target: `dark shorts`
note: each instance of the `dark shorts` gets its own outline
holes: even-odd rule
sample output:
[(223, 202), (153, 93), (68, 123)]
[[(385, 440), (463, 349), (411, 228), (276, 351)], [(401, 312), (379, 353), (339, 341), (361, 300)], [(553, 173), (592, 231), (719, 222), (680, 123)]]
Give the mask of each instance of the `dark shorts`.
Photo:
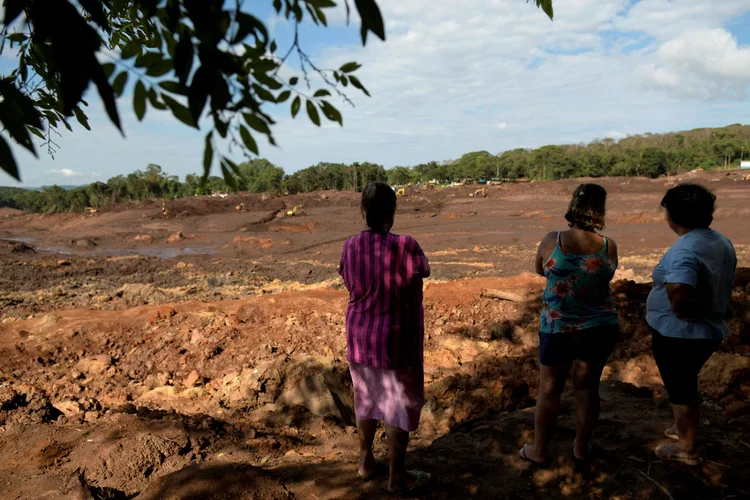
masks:
[(698, 375), (701, 369), (711, 356), (720, 346), (722, 339), (691, 339), (670, 337), (662, 335), (651, 327), (653, 354), (671, 403), (679, 405), (692, 405), (698, 403)]
[(540, 361), (542, 365), (553, 367), (569, 366), (576, 359), (592, 365), (603, 367), (606, 363), (620, 337), (618, 326), (610, 326), (586, 329), (577, 332), (552, 334), (540, 332)]

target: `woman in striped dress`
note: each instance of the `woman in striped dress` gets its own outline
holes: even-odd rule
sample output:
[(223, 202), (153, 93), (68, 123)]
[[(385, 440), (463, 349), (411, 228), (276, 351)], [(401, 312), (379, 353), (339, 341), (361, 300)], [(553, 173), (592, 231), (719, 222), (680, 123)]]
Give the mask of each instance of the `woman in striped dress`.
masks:
[(424, 338), (424, 313), (422, 303), (423, 278), (429, 277), (430, 270), (426, 256), (413, 237), (391, 233), (396, 209), (396, 195), (389, 185), (377, 181), (367, 184), (362, 196), (361, 210), (368, 228), (349, 239), (344, 245), (339, 271), (350, 294), (346, 317), (347, 355), (354, 388), (355, 410), (361, 453), (358, 475), (367, 480), (376, 473), (376, 463), (373, 453), (373, 443), (379, 420), (385, 423), (389, 451), (390, 473), (388, 488), (391, 492), (413, 492), (427, 483), (431, 475), (420, 471), (406, 471), (405, 456), (410, 433), (418, 428), (421, 409), (424, 404), (423, 346)]

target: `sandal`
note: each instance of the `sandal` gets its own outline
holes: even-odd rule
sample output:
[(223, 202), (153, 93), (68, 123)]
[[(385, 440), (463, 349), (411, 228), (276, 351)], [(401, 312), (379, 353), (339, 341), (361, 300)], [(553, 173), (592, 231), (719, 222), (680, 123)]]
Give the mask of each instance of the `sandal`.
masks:
[(406, 489), (393, 491), (389, 491), (390, 494), (395, 495), (410, 495), (415, 493), (419, 490), (426, 486), (429, 482), (431, 478), (431, 474), (426, 472), (420, 471), (408, 471), (417, 475), (415, 484), (411, 487)]
[(384, 461), (376, 458), (374, 461), (374, 464), (372, 473), (366, 476), (362, 475), (358, 470), (357, 473), (357, 477), (362, 480), (366, 482), (371, 480), (379, 475), (384, 471), (388, 469), (388, 464)]
[(676, 425), (674, 424), (664, 432), (665, 436), (671, 439), (675, 440), (679, 440), (678, 434), (677, 432)]
[(526, 443), (520, 451), (519, 455), (521, 458), (538, 466), (543, 467), (547, 466), (549, 462), (540, 462), (533, 459), (528, 456), (526, 451), (529, 446), (532, 444)]
[(592, 445), (589, 443), (586, 456), (583, 458), (578, 458), (575, 453), (577, 440), (574, 440), (573, 447), (573, 457), (576, 462), (583, 462), (587, 461), (591, 453), (592, 449)]
[(702, 459), (697, 454), (693, 455), (679, 454), (683, 452), (677, 452), (673, 451), (675, 445), (674, 443), (670, 443), (659, 446), (655, 451), (656, 456), (663, 460), (680, 462), (692, 466), (697, 466), (702, 463)]

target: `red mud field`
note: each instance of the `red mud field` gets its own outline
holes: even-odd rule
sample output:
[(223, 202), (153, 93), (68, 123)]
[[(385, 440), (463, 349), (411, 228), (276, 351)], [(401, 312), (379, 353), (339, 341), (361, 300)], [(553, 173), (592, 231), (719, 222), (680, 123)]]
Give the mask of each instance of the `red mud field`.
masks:
[[(7, 213), (0, 217), (0, 322), (0, 490), (3, 498), (147, 498), (282, 499), (389, 498), (383, 479), (363, 483), (355, 477), (358, 446), (353, 418), (351, 384), (345, 359), (344, 317), (347, 297), (336, 272), (342, 242), (361, 227), (356, 194), (330, 192), (291, 197), (245, 195), (225, 199), (208, 197), (168, 202), (165, 216), (159, 202), (122, 206), (92, 216)], [(670, 410), (650, 349), (650, 338), (644, 319), (650, 269), (673, 240), (657, 209), (661, 193), (676, 180), (600, 179), (610, 193), (608, 233), (618, 240), (622, 255), (615, 291), (623, 337), (603, 375), (601, 423), (595, 435), (596, 453), (586, 465), (574, 464), (571, 447), (575, 429), (572, 393), (567, 391), (552, 448), (557, 457), (549, 468), (538, 469), (519, 459), (515, 453), (533, 435), (533, 412), (538, 382), (538, 318), (543, 280), (529, 273), (536, 244), (545, 232), (563, 227), (560, 216), (577, 181), (492, 186), (486, 199), (469, 198), (470, 187), (411, 190), (400, 201), (395, 231), (415, 235), (427, 252), (435, 276), (426, 283), (426, 403), (419, 430), (412, 439), (407, 466), (433, 472), (433, 484), (419, 498), (549, 498), (722, 499), (750, 497), (750, 251), (750, 184), (733, 175), (702, 173), (695, 177), (716, 191), (719, 204), (715, 226), (736, 242), (741, 266), (731, 304), (731, 336), (700, 374), (703, 405), (702, 466), (660, 462), (652, 453), (670, 422)], [(386, 455), (383, 431), (376, 440), (376, 454)], [(495, 298), (497, 290), (512, 292), (511, 301)], [(301, 203), (302, 213), (286, 217), (286, 211)]]

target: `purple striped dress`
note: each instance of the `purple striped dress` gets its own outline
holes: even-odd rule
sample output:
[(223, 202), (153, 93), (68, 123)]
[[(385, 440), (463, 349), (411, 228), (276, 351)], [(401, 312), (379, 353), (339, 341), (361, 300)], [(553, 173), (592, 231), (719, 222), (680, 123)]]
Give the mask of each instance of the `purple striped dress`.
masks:
[(344, 245), (339, 271), (350, 294), (346, 318), (347, 354), (355, 392), (355, 413), (358, 420), (376, 419), (409, 431), (416, 430), (424, 401), (423, 366), (424, 322), (422, 280), (430, 275), (428, 261), (416, 240), (409, 236), (369, 231), (362, 232), (348, 240)]

